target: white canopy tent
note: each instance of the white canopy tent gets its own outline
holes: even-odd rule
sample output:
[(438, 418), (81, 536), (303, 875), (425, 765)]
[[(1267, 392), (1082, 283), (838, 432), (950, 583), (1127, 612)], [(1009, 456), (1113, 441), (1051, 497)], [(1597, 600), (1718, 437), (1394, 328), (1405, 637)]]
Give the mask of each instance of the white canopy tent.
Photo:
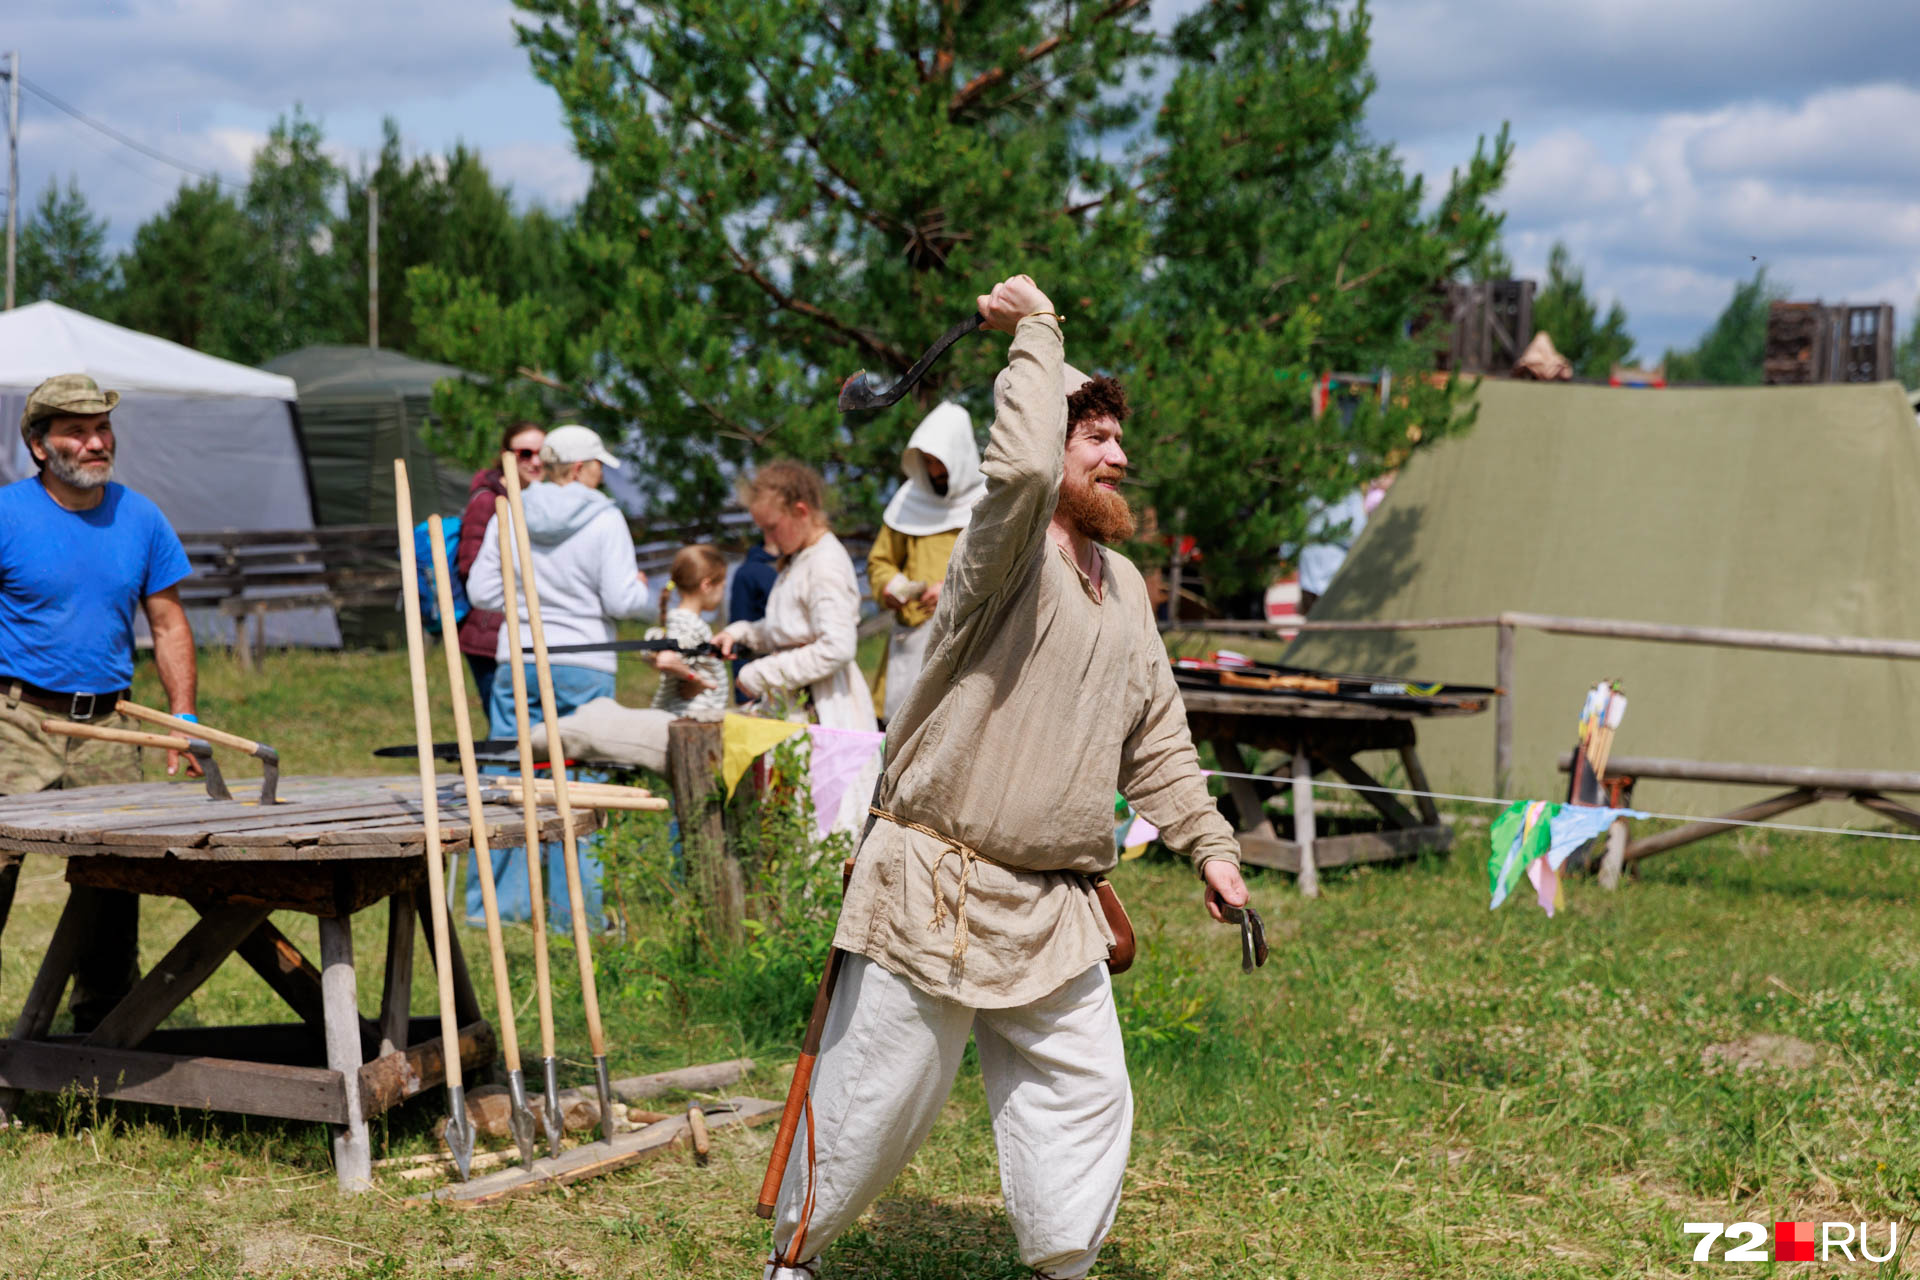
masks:
[[(61, 373), (84, 373), (123, 396), (113, 414), (117, 446), (115, 479), (153, 500), (179, 533), (226, 530), (301, 530), (314, 528), (311, 488), (298, 431), (295, 381), (103, 321), (46, 300), (0, 315), (0, 484), (36, 475), (36, 466), (18, 430), (27, 395), (44, 379)], [(270, 642), (338, 646), (339, 631), (331, 610), (286, 610), (267, 614), (267, 638)], [(211, 610), (194, 610), (195, 636), (204, 643), (232, 640), (232, 624)]]

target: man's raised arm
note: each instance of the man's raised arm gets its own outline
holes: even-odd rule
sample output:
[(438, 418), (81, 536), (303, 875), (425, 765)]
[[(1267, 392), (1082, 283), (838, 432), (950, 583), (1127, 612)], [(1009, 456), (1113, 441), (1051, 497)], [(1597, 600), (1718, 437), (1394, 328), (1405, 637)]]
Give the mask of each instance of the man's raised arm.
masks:
[(993, 596), (1042, 541), (1056, 501), (1062, 471), (1066, 431), (1063, 340), (1058, 319), (1047, 296), (1024, 274), (1002, 282), (977, 302), (986, 327), (1014, 335), (1007, 367), (995, 382), (995, 419), (982, 465), (987, 487), (953, 553), (940, 599), (955, 623)]

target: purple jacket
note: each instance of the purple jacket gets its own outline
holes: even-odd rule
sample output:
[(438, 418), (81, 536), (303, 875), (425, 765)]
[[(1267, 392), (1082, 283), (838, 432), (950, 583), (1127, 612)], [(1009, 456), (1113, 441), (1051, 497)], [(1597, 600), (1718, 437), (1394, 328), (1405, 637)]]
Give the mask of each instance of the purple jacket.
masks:
[[(476, 473), (471, 483), (469, 500), (463, 512), (456, 558), (456, 570), (464, 581), (479, 554), (494, 514), (495, 499), (506, 495), (501, 470), (496, 467)], [(459, 648), (464, 653), (489, 658), (494, 658), (499, 632), (506, 616), (501, 612), (473, 607), (459, 626)]]

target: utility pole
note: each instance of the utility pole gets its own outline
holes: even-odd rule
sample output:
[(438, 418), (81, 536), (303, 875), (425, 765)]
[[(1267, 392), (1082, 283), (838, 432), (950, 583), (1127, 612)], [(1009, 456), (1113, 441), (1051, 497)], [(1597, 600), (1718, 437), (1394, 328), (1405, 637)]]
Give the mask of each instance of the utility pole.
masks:
[(371, 350), (379, 348), (378, 319), (379, 291), (378, 284), (378, 188), (369, 180), (367, 189), (368, 241), (368, 345)]
[(19, 183), (18, 150), (20, 76), (20, 56), (18, 50), (9, 53), (8, 86), (8, 140), (9, 146), (8, 193), (5, 258), (4, 308), (10, 311), (15, 307), (16, 287), (16, 248), (18, 228)]

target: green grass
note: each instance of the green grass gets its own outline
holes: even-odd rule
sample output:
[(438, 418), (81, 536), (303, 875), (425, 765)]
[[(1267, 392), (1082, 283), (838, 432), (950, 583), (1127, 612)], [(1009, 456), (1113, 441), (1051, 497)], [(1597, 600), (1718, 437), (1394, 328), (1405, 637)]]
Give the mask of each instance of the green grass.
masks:
[[(1124, 1280), (1187, 1277), (1577, 1277), (1756, 1273), (1691, 1264), (1684, 1221), (1920, 1218), (1920, 972), (1913, 846), (1869, 839), (1722, 837), (1655, 859), (1617, 894), (1575, 882), (1562, 915), (1548, 921), (1524, 893), (1494, 914), (1486, 911), (1485, 825), (1462, 821), (1458, 853), (1391, 868), (1328, 873), (1319, 902), (1300, 901), (1283, 875), (1254, 873), (1274, 949), (1266, 970), (1242, 977), (1235, 934), (1203, 920), (1191, 875), (1169, 860), (1127, 862), (1115, 876), (1143, 942), (1140, 963), (1116, 982), (1139, 1112), (1125, 1201), (1098, 1275)], [(43, 1097), (28, 1101), (24, 1127), (0, 1135), (0, 1276), (668, 1276), (710, 1279), (756, 1275), (766, 1236), (751, 1207), (766, 1155), (767, 1132), (718, 1134), (708, 1168), (676, 1158), (479, 1213), (401, 1208), (399, 1182), (355, 1199), (335, 1195), (326, 1133), (321, 1127)], [(977, 1073), (969, 1064), (920, 1158), (827, 1260), (832, 1277), (966, 1280), (1022, 1277), (1000, 1205), (991, 1134)], [(371, 770), (367, 746), (410, 738), (403, 658), (275, 654), (250, 681), (207, 662), (208, 720), (279, 740), (295, 771)], [(763, 1063), (745, 1090), (777, 1099), (794, 1049), (791, 1026), (751, 1025), (722, 1005), (664, 990), (638, 942), (600, 951), (603, 1002), (616, 1075), (750, 1053)], [(17, 1006), (63, 895), (56, 863), (30, 857), (0, 963), (0, 1005)], [(283, 1017), (251, 971), (230, 968), (187, 1004), (179, 1020), (210, 1023)], [(1789, 1033), (1816, 1047), (1811, 1070), (1704, 1066), (1705, 1048), (1761, 1033)], [(438, 1099), (431, 1095), (375, 1125), (376, 1156), (430, 1150)], [(568, 1070), (584, 1081), (585, 1050), (569, 956), (556, 954)], [(188, 924), (186, 907), (156, 902), (143, 919), (143, 954), (152, 959)], [(531, 985), (527, 930), (509, 930), (520, 999)], [(672, 927), (652, 900), (633, 906), (636, 940)], [(356, 926), (360, 954), (378, 957), (384, 922), (367, 912)], [(285, 915), (277, 922), (313, 955), (312, 921)], [(433, 1008), (425, 966), (416, 975), (416, 1010)]]

